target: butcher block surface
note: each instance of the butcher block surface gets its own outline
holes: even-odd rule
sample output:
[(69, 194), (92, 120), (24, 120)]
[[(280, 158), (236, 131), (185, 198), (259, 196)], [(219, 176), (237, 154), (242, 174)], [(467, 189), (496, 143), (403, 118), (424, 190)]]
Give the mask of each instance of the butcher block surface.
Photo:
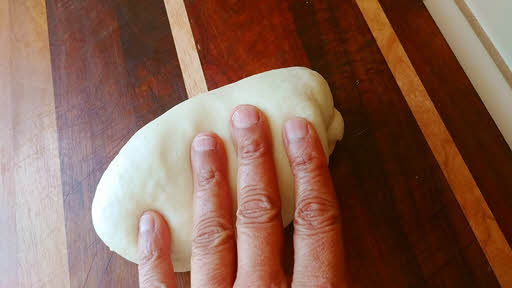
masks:
[[(304, 0), (300, 1), (152, 0), (36, 0), (32, 1), (0, 1), (0, 56), (0, 75), (1, 119), (0, 262), (0, 287), (138, 287), (137, 267), (109, 250), (97, 236), (92, 226), (90, 210), (96, 186), (103, 172), (121, 148), (137, 130), (175, 105), (198, 94), (267, 70), (292, 66), (310, 67), (324, 76), (331, 88), (335, 105), (345, 119), (345, 137), (336, 146), (329, 165), (341, 208), (347, 275), (351, 287), (512, 287), (512, 176), (512, 153), (422, 2), (403, 0)], [(285, 229), (285, 271), (290, 277), (293, 267), (293, 229), (291, 225)], [(179, 287), (189, 287), (190, 273), (179, 273)]]

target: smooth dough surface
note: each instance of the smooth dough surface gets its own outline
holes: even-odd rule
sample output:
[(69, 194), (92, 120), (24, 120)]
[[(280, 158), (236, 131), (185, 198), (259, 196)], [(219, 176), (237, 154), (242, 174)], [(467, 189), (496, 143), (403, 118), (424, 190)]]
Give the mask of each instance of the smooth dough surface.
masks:
[(304, 67), (292, 67), (261, 73), (192, 98), (174, 107), (136, 132), (110, 164), (99, 182), (92, 205), (92, 218), (94, 227), (98, 235), (109, 248), (130, 261), (137, 263), (138, 220), (144, 211), (151, 209), (159, 211), (170, 225), (171, 233), (171, 256), (176, 272), (190, 271), (192, 224), (192, 206), (193, 186), (190, 162), (190, 146), (193, 138), (198, 132), (212, 131), (218, 134), (225, 144), (228, 160), (229, 180), (233, 197), (234, 212), (236, 212), (236, 155), (229, 135), (229, 117), (235, 107), (242, 104), (250, 104), (258, 107), (268, 118), (273, 139), (273, 150), (282, 206), (282, 219), (285, 226), (292, 222), (294, 211), (294, 191), (293, 178), (285, 152), (281, 136), (283, 123), (293, 115), (308, 119), (314, 126), (320, 138), (327, 158), (332, 151), (337, 140), (342, 138), (344, 127), (343, 120), (340, 114), (333, 106), (333, 99), (327, 83), (318, 73)]

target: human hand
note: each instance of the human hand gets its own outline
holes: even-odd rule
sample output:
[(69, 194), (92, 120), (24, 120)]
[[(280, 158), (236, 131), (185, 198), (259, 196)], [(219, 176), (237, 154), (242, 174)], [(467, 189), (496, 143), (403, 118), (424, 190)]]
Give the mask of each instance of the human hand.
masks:
[[(231, 192), (229, 187), (226, 154), (222, 140), (213, 133), (201, 133), (194, 138), (191, 150), (191, 159), (194, 183), (193, 214), (193, 235), (191, 269), (191, 287), (286, 287), (288, 283), (282, 267), (283, 232), (278, 184), (273, 161), (271, 137), (266, 117), (255, 106), (243, 105), (235, 108), (230, 124), (233, 143), (237, 152), (238, 178), (237, 184), (238, 206), (236, 224), (236, 239), (233, 225)], [(286, 122), (283, 129), (283, 139), (295, 182), (294, 254), (293, 287), (339, 287), (345, 285), (345, 278), (340, 214), (336, 197), (332, 184), (322, 146), (312, 125), (304, 119), (294, 118)], [(170, 257), (170, 235), (167, 223), (159, 214), (149, 210), (141, 217), (139, 229), (139, 281), (141, 287), (177, 287)]]

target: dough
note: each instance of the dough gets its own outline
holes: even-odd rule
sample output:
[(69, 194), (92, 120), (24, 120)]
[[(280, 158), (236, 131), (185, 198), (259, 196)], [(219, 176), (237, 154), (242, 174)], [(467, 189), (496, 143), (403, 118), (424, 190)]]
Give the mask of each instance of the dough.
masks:
[(230, 185), (233, 197), (234, 213), (236, 210), (236, 155), (229, 134), (229, 117), (233, 109), (239, 104), (251, 104), (257, 106), (268, 118), (273, 138), (273, 150), (282, 204), (282, 219), (285, 226), (292, 222), (294, 210), (293, 176), (285, 153), (281, 135), (284, 121), (295, 115), (308, 119), (314, 126), (320, 138), (327, 158), (332, 151), (337, 140), (342, 138), (344, 128), (342, 116), (333, 106), (333, 100), (328, 85), (321, 75), (309, 69), (301, 67), (293, 67), (264, 72), (192, 98), (177, 105), (139, 130), (126, 144), (110, 164), (99, 182), (92, 205), (92, 221), (97, 234), (109, 248), (130, 261), (137, 263), (138, 220), (144, 211), (151, 209), (159, 211), (170, 225), (172, 242), (171, 255), (175, 272), (190, 271), (192, 216), (192, 200), (193, 186), (190, 163), (190, 146), (193, 138), (198, 132), (211, 131), (217, 133), (224, 142), (227, 152)]

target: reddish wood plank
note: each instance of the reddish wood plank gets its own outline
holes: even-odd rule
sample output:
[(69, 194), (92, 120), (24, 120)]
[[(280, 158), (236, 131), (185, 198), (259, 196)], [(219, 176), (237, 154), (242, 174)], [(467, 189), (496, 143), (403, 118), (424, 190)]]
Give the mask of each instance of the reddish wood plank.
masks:
[(359, 7), (393, 75), (405, 98), (445, 177), (488, 261), (499, 283), (504, 287), (512, 286), (512, 280), (510, 270), (512, 263), (512, 252), (505, 238), (485, 200), (448, 131), (411, 63), (396, 34), (393, 30), (385, 14), (377, 0), (355, 0)]
[[(252, 75), (272, 69), (290, 66), (310, 66), (307, 58), (295, 31), (290, 13), (284, 13), (287, 3), (279, 1), (273, 2), (265, 1), (257, 4), (246, 1), (185, 1), (186, 6), (208, 88), (211, 90)], [(264, 9), (260, 7), (264, 5), (268, 7)]]
[[(381, 5), (400, 40), (423, 84), (456, 144), (508, 242), (512, 246), (512, 193), (512, 152), (476, 92), (423, 3), (419, 1), (395, 0), (380, 0)], [(428, 35), (428, 37), (418, 37), (418, 35)]]
[(70, 273), (71, 287), (137, 287), (137, 267), (109, 251), (93, 231), (90, 214), (90, 207), (96, 186), (103, 171), (129, 137), (145, 124), (187, 97), (164, 5), (161, 0), (138, 1), (132, 0), (103, 1), (97, 0), (79, 1), (48, 0), (47, 5), (59, 142)]
[(212, 0), (208, 1), (185, 1), (209, 90), (258, 72), (285, 66), (302, 65), (309, 66), (323, 74), (331, 86), (337, 107), (341, 109), (346, 122), (346, 137), (337, 147), (331, 159), (332, 176), (341, 201), (349, 275), (354, 286), (373, 287), (438, 286), (499, 287), (493, 272), (488, 270), (488, 263), (461, 211), (441, 171), (425, 141), (372, 36), (354, 1), (290, 1), (286, 2), (264, 1), (254, 2), (244, 1), (232, 2)]

